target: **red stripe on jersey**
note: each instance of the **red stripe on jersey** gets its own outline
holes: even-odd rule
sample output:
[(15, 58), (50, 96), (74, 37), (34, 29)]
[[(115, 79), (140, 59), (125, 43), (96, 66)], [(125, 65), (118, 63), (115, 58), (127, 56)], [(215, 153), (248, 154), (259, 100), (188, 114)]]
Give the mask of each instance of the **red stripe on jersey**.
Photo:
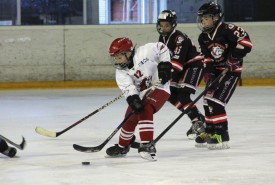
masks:
[(177, 70), (178, 71), (182, 71), (183, 67), (183, 65), (177, 61), (173, 60), (171, 60), (171, 61), (173, 68)]
[(238, 43), (247, 47), (252, 48), (253, 44), (252, 44), (251, 40), (245, 38), (240, 41)]
[[(231, 72), (241, 73), (243, 70), (243, 66), (237, 66), (239, 67), (235, 69)], [(220, 71), (226, 70), (225, 69), (225, 67), (217, 67), (216, 69)]]
[(203, 58), (199, 53), (197, 56), (187, 61), (186, 64), (189, 63), (194, 62), (200, 60), (204, 59)]

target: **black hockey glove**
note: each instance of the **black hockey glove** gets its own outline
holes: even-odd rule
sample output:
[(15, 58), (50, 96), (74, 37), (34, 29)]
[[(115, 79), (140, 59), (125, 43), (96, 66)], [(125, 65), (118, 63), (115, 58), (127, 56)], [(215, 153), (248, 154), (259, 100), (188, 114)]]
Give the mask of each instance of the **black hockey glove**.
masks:
[(172, 64), (169, 62), (160, 62), (158, 65), (158, 75), (161, 80), (161, 83), (164, 84), (170, 80), (171, 78), (171, 74), (172, 74), (171, 70), (172, 68)]
[(143, 112), (145, 108), (144, 104), (143, 103), (138, 95), (131, 95), (133, 96), (129, 96), (127, 99), (127, 101), (130, 107), (133, 109), (134, 113), (139, 114)]

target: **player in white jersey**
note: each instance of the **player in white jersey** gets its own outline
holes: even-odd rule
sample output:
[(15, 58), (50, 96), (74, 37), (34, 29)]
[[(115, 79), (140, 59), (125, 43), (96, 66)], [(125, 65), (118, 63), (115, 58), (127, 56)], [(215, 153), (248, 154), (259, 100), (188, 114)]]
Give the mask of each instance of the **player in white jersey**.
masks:
[[(107, 155), (113, 157), (123, 157), (129, 152), (131, 144), (135, 139), (134, 132), (137, 125), (139, 125), (139, 134), (141, 142), (141, 145), (138, 151), (143, 158), (150, 160), (156, 160), (156, 150), (153, 141), (154, 126), (153, 121), (153, 114), (160, 110), (161, 108), (168, 99), (170, 95), (170, 83), (172, 66), (170, 62), (170, 57), (169, 50), (166, 45), (160, 42), (146, 44), (136, 49), (133, 46), (132, 42), (129, 38), (123, 37), (114, 40), (110, 45), (109, 52), (116, 70), (116, 81), (118, 86), (124, 94), (125, 97), (129, 105), (126, 112), (125, 117), (134, 110), (135, 114), (130, 117), (122, 127), (121, 130), (118, 144), (107, 149)], [(159, 86), (143, 100), (144, 95), (148, 92), (151, 87), (159, 81), (161, 78), (161, 85)]]

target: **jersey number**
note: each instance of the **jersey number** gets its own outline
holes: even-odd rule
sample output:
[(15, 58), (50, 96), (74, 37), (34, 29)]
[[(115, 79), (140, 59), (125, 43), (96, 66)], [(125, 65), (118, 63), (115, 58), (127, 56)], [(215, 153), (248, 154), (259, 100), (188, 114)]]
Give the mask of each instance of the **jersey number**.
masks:
[(135, 74), (133, 75), (137, 78), (139, 78), (143, 76), (143, 75), (140, 70), (137, 70)]
[(182, 46), (177, 46), (174, 51), (175, 56), (176, 55), (180, 54), (180, 53)]
[(236, 27), (235, 32), (234, 30), (234, 35), (236, 35), (238, 37), (245, 37), (246, 34), (244, 29), (240, 27), (236, 26), (238, 27), (235, 26), (236, 25), (230, 24), (228, 25), (229, 29), (234, 29), (232, 28)]
[(244, 37), (245, 36), (245, 32), (243, 28), (237, 27), (237, 28), (234, 32), (234, 34), (238, 37)]

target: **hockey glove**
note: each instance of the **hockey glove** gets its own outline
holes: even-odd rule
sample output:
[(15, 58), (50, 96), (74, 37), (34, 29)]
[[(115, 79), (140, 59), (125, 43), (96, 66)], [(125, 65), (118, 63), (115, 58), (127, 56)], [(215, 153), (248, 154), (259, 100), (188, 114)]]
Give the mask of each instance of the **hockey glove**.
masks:
[(203, 60), (204, 72), (207, 73), (211, 73), (215, 70), (214, 69), (213, 63), (214, 63), (213, 59), (209, 58), (211, 57), (207, 57)]
[(135, 94), (136, 95), (129, 96), (127, 99), (127, 101), (130, 107), (133, 109), (134, 113), (139, 114), (143, 112), (145, 108), (145, 107), (139, 96)]
[(237, 69), (238, 68), (239, 68), (238, 64), (240, 63), (241, 59), (235, 58), (234, 59), (231, 55), (227, 60), (226, 62), (226, 66), (229, 70), (231, 72)]
[(169, 62), (160, 62), (158, 65), (158, 75), (161, 80), (161, 84), (165, 84), (167, 82), (171, 79), (171, 74), (172, 74), (171, 70), (172, 68), (172, 64)]

